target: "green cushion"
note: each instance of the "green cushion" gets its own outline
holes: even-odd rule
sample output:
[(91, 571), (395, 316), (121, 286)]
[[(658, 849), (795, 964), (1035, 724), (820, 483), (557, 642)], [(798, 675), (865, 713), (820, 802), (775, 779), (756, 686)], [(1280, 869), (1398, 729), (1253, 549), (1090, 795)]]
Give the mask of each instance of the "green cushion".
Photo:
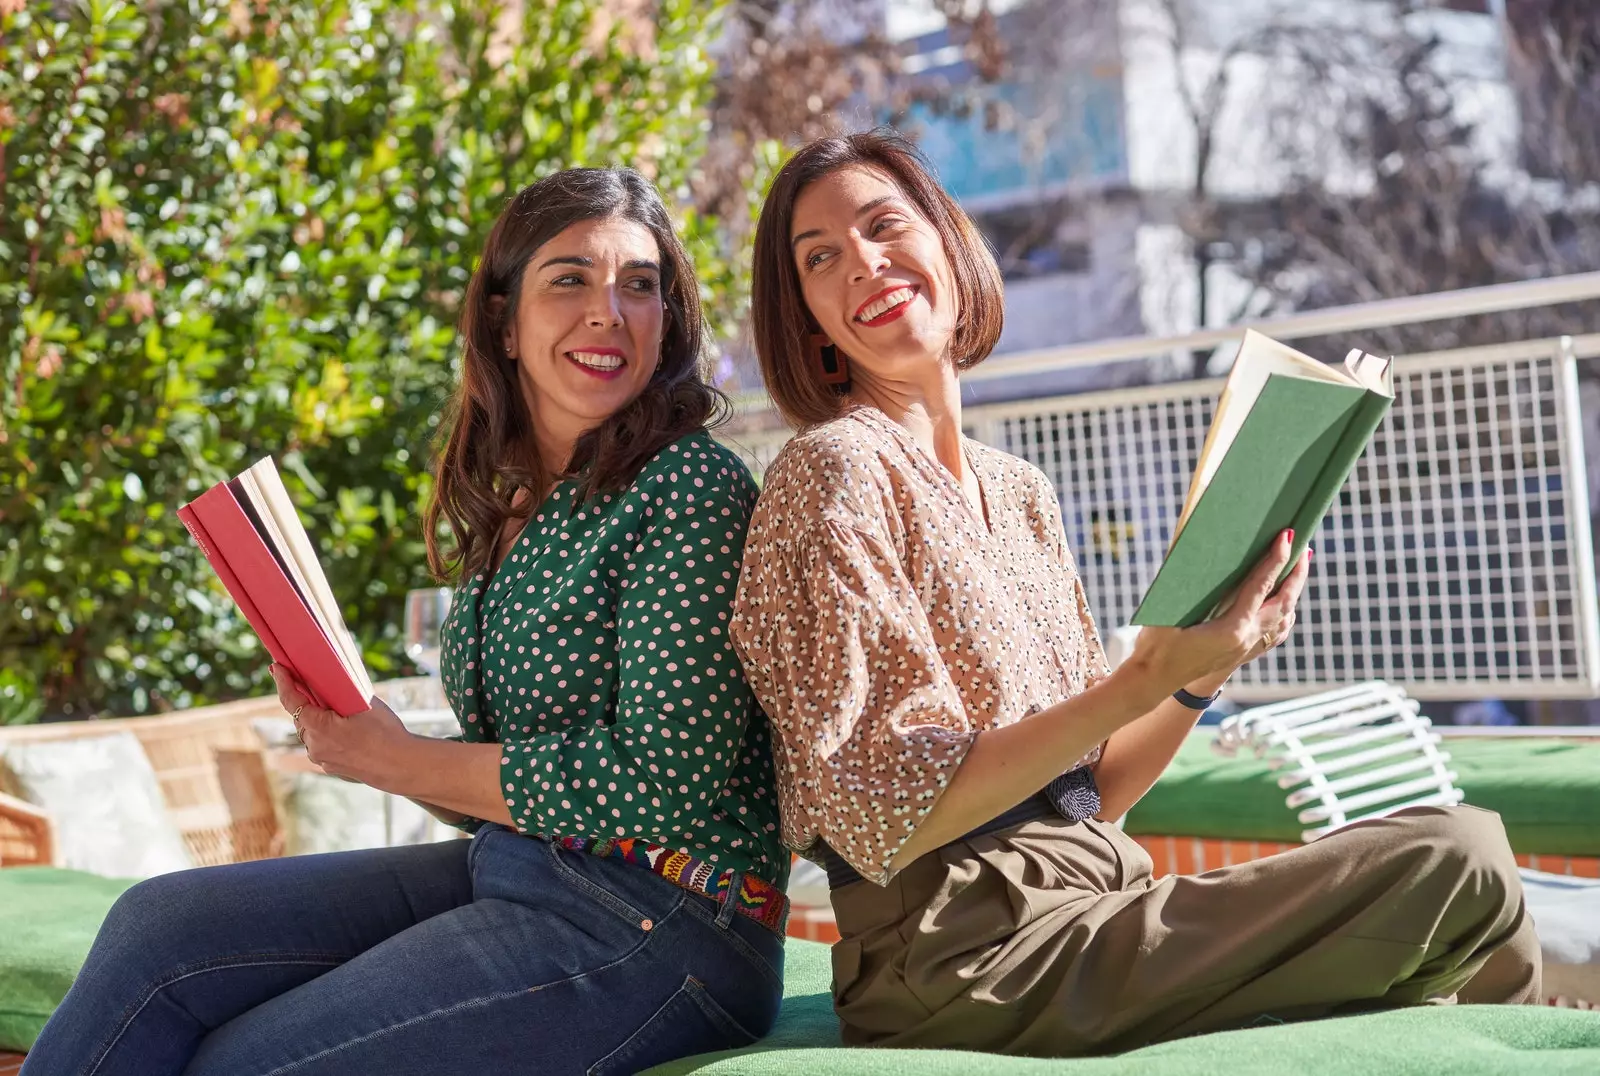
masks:
[[(1378, 1073), (1591, 1073), (1600, 1071), (1600, 1014), (1540, 1007), (1434, 1007), (1196, 1037), (1111, 1057), (1071, 1061), (1022, 1059), (955, 1051), (887, 1051), (840, 1048), (829, 988), (831, 973), (827, 945), (791, 939), (787, 945), (784, 1008), (770, 1036), (750, 1048), (670, 1063), (649, 1071), (656, 1076), (692, 1073), (721, 1076), (827, 1072), (832, 1076), (901, 1076), (950, 1074), (1071, 1072), (1092, 1076), (1186, 1076), (1198, 1072), (1227, 1071), (1232, 1076), (1304, 1071), (1326, 1076)], [(109, 907), (130, 883), (44, 867), (0, 870), (0, 1049), (27, 1050), (72, 982)]]
[(25, 1050), (31, 1046), (76, 976), (112, 903), (133, 881), (108, 879), (81, 872), (41, 867), (19, 867), (0, 870), (0, 1049)]
[(795, 1076), (818, 1073), (839, 1076), (961, 1076), (988, 1073), (1022, 1076), (1055, 1072), (1075, 1076), (1179, 1076), (1223, 1072), (1231, 1076), (1272, 1076), (1297, 1072), (1328, 1076), (1411, 1076), (1499, 1074), (1592, 1074), (1600, 1071), (1600, 1013), (1543, 1007), (1433, 1006), (1368, 1015), (1213, 1034), (1153, 1046), (1112, 1057), (1072, 1060), (1020, 1059), (972, 1052), (841, 1049), (830, 1001), (827, 946), (792, 939), (787, 943), (785, 1003), (773, 1034), (746, 1050), (705, 1055), (652, 1068), (649, 1076), (697, 1073), (706, 1076)]
[[(1467, 803), (1500, 813), (1515, 851), (1524, 854), (1600, 855), (1600, 741), (1455, 739), (1445, 742)], [(1215, 729), (1201, 727), (1189, 736), (1171, 767), (1128, 816), (1125, 830), (1131, 834), (1169, 835), (1299, 842), (1304, 828), (1285, 804), (1286, 791), (1278, 788), (1266, 761), (1248, 753), (1233, 759), (1221, 757), (1209, 748)]]

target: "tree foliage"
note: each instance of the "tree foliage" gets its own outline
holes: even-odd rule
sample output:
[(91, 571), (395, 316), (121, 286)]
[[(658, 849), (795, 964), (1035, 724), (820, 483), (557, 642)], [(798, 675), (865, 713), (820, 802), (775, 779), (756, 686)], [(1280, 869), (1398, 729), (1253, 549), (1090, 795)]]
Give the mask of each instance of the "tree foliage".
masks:
[[(264, 654), (173, 513), (206, 487), (268, 453), (276, 457), (375, 675), (399, 672), (398, 615), (406, 589), (427, 584), (418, 509), (428, 491), (427, 459), (453, 375), (456, 306), (488, 227), (511, 192), (555, 169), (575, 165), (633, 164), (680, 198), (704, 141), (715, 5), (673, 0), (642, 6), (563, 0), (503, 6), (498, 0), (89, 0), (52, 4), (0, 0), (0, 721), (170, 709), (268, 688)], [(740, 301), (729, 259), (704, 257), (712, 312), (735, 317)], [(686, 210), (682, 221), (694, 254), (715, 252), (714, 223)]]

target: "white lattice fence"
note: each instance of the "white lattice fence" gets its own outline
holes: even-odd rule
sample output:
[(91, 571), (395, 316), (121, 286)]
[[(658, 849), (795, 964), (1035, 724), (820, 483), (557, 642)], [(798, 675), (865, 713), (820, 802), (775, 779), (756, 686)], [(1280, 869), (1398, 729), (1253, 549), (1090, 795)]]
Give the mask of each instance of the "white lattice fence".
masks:
[[(1600, 355), (1600, 335), (1565, 342), (1541, 341), (1399, 359), (1396, 365), (1396, 404), (1314, 539), (1316, 552), (1297, 627), (1283, 647), (1239, 673), (1229, 695), (1245, 701), (1283, 697), (1312, 689), (1381, 678), (1400, 685), (1415, 698), (1592, 697), (1600, 690), (1600, 643), (1576, 379), (1576, 359)], [(969, 408), (965, 414), (972, 436), (1039, 465), (1058, 488), (1066, 528), (1102, 630), (1127, 623), (1165, 553), (1222, 382), (1206, 381)], [(725, 436), (760, 476), (787, 436), (781, 432)]]
[[(1415, 697), (1592, 697), (1600, 685), (1593, 562), (1577, 398), (1576, 356), (1600, 352), (1600, 337), (1572, 342), (1545, 341), (1400, 359), (1396, 365), (1396, 404), (1314, 539), (1316, 552), (1298, 624), (1285, 646), (1242, 671), (1230, 693), (1241, 700), (1280, 697), (1313, 688), (1379, 678), (1400, 684)], [(1170, 539), (1221, 382), (1210, 380), (969, 410), (975, 436), (1044, 468), (1060, 492), (1064, 518), (1094, 609), (1104, 627), (1126, 623), (1153, 577)]]
[(723, 429), (716, 431), (716, 438), (740, 455), (759, 482), (783, 445), (789, 439), (790, 431), (786, 429), (767, 429), (750, 432), (739, 432)]

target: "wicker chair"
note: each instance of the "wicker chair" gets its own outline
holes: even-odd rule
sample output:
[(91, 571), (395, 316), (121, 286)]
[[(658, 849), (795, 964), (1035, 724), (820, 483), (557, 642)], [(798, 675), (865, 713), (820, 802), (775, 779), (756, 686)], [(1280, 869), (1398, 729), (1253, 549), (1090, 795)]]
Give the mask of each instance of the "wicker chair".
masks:
[[(168, 812), (184, 838), (195, 865), (215, 865), (270, 857), (281, 853), (281, 838), (268, 782), (265, 757), (251, 723), (258, 718), (283, 716), (276, 698), (267, 696), (151, 717), (0, 727), (0, 745), (100, 736), (120, 730), (137, 736), (156, 774)], [(13, 797), (0, 795), (0, 866), (54, 863), (54, 843), (48, 814)], [(438, 687), (426, 677), (390, 681), (377, 685), (378, 694), (398, 710), (432, 702)]]
[(0, 793), (0, 867), (28, 865), (49, 865), (53, 863), (55, 853), (53, 828), (46, 812), (23, 801)]

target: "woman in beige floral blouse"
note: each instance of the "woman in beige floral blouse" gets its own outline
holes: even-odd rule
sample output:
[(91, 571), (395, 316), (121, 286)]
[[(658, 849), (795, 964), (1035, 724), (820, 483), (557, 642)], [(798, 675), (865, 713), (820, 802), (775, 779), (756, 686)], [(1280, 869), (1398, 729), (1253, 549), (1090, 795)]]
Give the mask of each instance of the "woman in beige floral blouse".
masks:
[(1146, 629), (1128, 660), (1110, 672), (1063, 531), (1054, 488), (1033, 466), (962, 436), (958, 374), (986, 358), (1001, 331), (1001, 279), (975, 228), (907, 143), (885, 131), (814, 141), (785, 165), (768, 196), (757, 233), (754, 290), (755, 335), (767, 387), (798, 432), (769, 469), (748, 538), (733, 624), (733, 642), (775, 730), (784, 838), (828, 870), (841, 939), (834, 949), (834, 998), (847, 1043), (1061, 1055), (1120, 1050), (1195, 1032), (1439, 1000), (1530, 1002), (1539, 994), (1538, 950), (1499, 817), (1470, 808), (1421, 808), (1351, 827), (1303, 849), (1198, 876), (1152, 878), (1149, 858), (1113, 824), (1152, 786), (1210, 699), (1238, 667), (1271, 649), (1291, 629), (1310, 554), (1288, 574), (1289, 536), (1274, 544), (1221, 617), (1191, 629)]

